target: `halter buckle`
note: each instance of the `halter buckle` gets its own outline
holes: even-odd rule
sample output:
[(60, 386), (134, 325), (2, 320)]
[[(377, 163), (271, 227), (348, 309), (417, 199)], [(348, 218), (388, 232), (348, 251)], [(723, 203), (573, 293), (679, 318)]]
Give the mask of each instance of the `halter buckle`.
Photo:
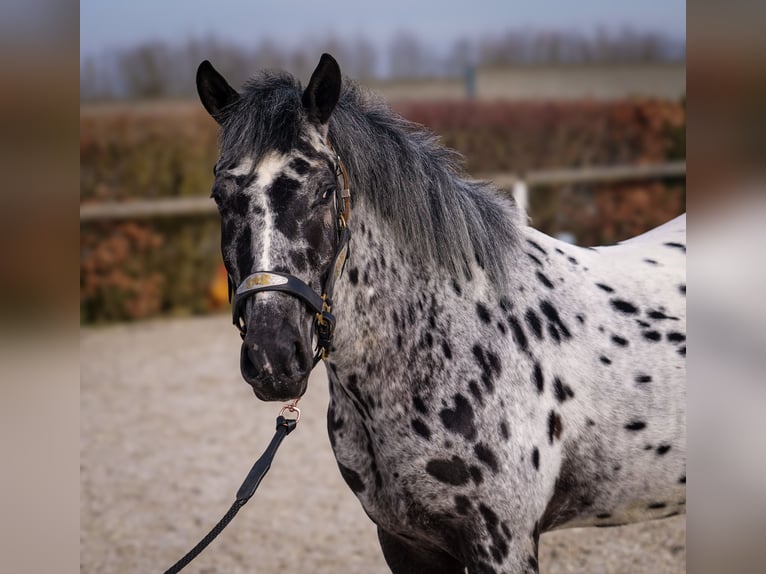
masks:
[(286, 411), (297, 414), (294, 420), (296, 424), (299, 421), (301, 416), (301, 412), (297, 405), (299, 398), (297, 398), (292, 401), (284, 405), (280, 411), (278, 416), (283, 417)]

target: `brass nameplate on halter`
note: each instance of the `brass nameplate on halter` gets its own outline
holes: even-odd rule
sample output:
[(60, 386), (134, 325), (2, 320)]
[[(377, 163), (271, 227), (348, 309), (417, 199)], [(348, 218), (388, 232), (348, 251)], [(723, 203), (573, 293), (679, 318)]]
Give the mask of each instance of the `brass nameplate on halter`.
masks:
[(256, 273), (246, 279), (242, 287), (246, 289), (250, 289), (255, 287), (264, 286), (282, 285), (288, 282), (287, 278), (269, 273)]

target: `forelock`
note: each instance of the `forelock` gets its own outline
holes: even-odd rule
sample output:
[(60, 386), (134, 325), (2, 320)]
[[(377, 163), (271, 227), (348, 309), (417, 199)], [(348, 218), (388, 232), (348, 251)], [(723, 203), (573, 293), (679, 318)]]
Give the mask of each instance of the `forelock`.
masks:
[(221, 148), (221, 155), (229, 158), (258, 157), (272, 151), (285, 154), (298, 146), (306, 117), (301, 101), (302, 86), (295, 78), (286, 73), (262, 72), (254, 77), (245, 84), (240, 98), (230, 109), (222, 125)]

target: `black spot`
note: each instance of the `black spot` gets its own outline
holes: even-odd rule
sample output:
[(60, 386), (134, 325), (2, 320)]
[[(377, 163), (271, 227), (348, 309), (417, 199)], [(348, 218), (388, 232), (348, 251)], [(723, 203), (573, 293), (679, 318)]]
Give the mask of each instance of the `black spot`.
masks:
[(418, 434), (427, 440), (430, 440), (431, 432), (428, 426), (419, 418), (414, 418), (411, 422), (413, 430)]
[(659, 509), (666, 508), (667, 504), (663, 502), (654, 502), (647, 505), (647, 509)]
[(656, 260), (648, 258), (644, 258), (643, 261), (649, 264), (654, 266), (658, 265), (658, 262)]
[(586, 418), (586, 422), (587, 426), (595, 426), (596, 422), (589, 418)]
[(675, 242), (667, 242), (662, 245), (669, 247), (679, 249), (686, 253), (686, 246), (683, 244)]
[(532, 463), (535, 469), (539, 470), (540, 455), (538, 447), (534, 447), (532, 453)]
[(435, 478), (440, 481), (450, 485), (459, 486), (467, 483), (469, 478), (469, 473), (463, 460), (457, 456), (453, 456), (450, 460), (442, 459), (433, 459), (428, 462), (426, 466), (426, 471)]
[(498, 461), (495, 454), (488, 446), (483, 443), (479, 443), (474, 446), (474, 451), (478, 459), (493, 471), (493, 473), (497, 473), (499, 469)]
[(551, 410), (548, 417), (548, 436), (550, 444), (552, 445), (554, 441), (554, 438), (559, 439), (563, 430), (563, 424), (561, 418), (555, 411)]
[(487, 527), (490, 529), (496, 528), (499, 522), (499, 520), (495, 512), (484, 504), (480, 504), (479, 509), (480, 512), (485, 521)]
[(667, 340), (674, 343), (683, 342), (686, 340), (686, 336), (684, 334), (677, 332), (670, 332), (666, 334), (666, 336)]
[(556, 309), (548, 300), (540, 302), (540, 309), (549, 321), (549, 332), (556, 342), (560, 342), (561, 338), (568, 339), (572, 337), (568, 329), (560, 317)]
[(501, 364), (499, 358), (495, 354), (490, 351), (484, 352), (483, 348), (477, 344), (472, 349), (475, 358), (482, 370), (482, 382), (489, 392), (494, 391), (494, 384), (493, 380), (495, 376), (499, 375), (501, 371)]
[(667, 315), (663, 312), (658, 310), (651, 310), (647, 312), (648, 317), (652, 319), (659, 320), (669, 319), (670, 320), (679, 320), (678, 317), (671, 316)]
[(250, 227), (245, 226), (237, 241), (236, 254), (236, 265), (241, 277), (243, 278), (247, 276), (253, 271), (254, 263), (254, 259), (252, 251), (252, 237)]
[(539, 251), (543, 254), (547, 255), (547, 253), (539, 244), (532, 240), (527, 239), (529, 240), (526, 241), (533, 247)]
[(491, 315), (489, 311), (485, 305), (480, 302), (476, 302), (476, 310), (477, 314), (481, 321), (488, 324), (491, 320)]
[(678, 482), (681, 484), (686, 484), (686, 475), (682, 475), (684, 476), (680, 477)]
[(623, 427), (627, 430), (632, 431), (639, 431), (643, 429), (647, 426), (645, 422), (641, 421), (633, 421), (627, 424)]
[(506, 335), (507, 331), (507, 330), (504, 324), (500, 321), (497, 322), (497, 327), (500, 332), (504, 335)]
[(512, 306), (509, 301), (506, 297), (501, 297), (499, 300), (499, 305), (502, 311), (507, 312), (505, 313), (509, 312)]
[(542, 325), (539, 317), (535, 311), (531, 309), (528, 309), (525, 315), (526, 322), (534, 334), (538, 339), (542, 339), (543, 335)]
[(448, 360), (452, 358), (452, 351), (449, 343), (445, 340), (441, 343), (442, 349), (444, 355)]
[(425, 404), (419, 395), (413, 395), (413, 405), (415, 409), (419, 412), (423, 414), (427, 414), (427, 408)]
[(575, 257), (569, 256), (567, 258), (569, 262), (575, 265), (579, 264), (578, 263), (578, 261), (574, 258)]
[(428, 348), (431, 348), (433, 345), (433, 337), (431, 333), (430, 332), (426, 332), (425, 337), (425, 342)]
[(661, 445), (656, 448), (656, 453), (661, 456), (664, 455), (671, 449), (671, 445)]
[(684, 346), (680, 348), (677, 350), (678, 354), (685, 357), (686, 355), (686, 347)]
[(567, 385), (561, 381), (560, 377), (555, 377), (553, 387), (555, 397), (557, 401), (561, 403), (570, 398), (574, 397), (574, 393), (572, 389)]
[(357, 285), (358, 283), (358, 277), (359, 273), (357, 268), (354, 267), (349, 269), (349, 274), (348, 272), (349, 279), (352, 285)]
[(268, 191), (275, 215), (275, 227), (280, 231), (289, 239), (296, 239), (299, 227), (294, 212), (290, 209), (290, 205), (295, 195), (295, 193), (300, 187), (300, 182), (284, 174), (280, 174), (274, 181)]
[(602, 355), (599, 358), (599, 359), (603, 364), (608, 365), (612, 364), (612, 360), (607, 357)]
[(454, 498), (456, 512), (461, 515), (467, 515), (472, 506), (470, 499), (468, 497), (461, 495), (456, 495)]
[(508, 323), (511, 328), (515, 342), (522, 352), (526, 352), (528, 348), (528, 341), (526, 336), (520, 323), (513, 316), (509, 315), (507, 319)]
[(542, 263), (534, 254), (530, 253), (527, 252), (528, 257), (536, 264), (540, 266), (542, 266)]
[(542, 370), (540, 364), (536, 362), (534, 366), (533, 375), (533, 380), (537, 389), (539, 395), (543, 393), (544, 387), (544, 379)]
[(479, 467), (473, 464), (469, 469), (470, 475), (472, 479), (476, 485), (483, 483), (483, 476), (481, 471)]
[(647, 383), (652, 382), (652, 378), (650, 375), (640, 374), (635, 376), (635, 381), (638, 383)]
[(611, 514), (609, 513), (600, 513), (596, 515), (596, 518), (601, 519), (606, 519), (611, 518)]
[(655, 342), (659, 341), (661, 338), (661, 334), (657, 331), (645, 331), (647, 332), (643, 332), (643, 334), (644, 338), (650, 341)]
[(307, 262), (305, 254), (299, 251), (291, 250), (289, 254), (291, 262), (295, 269), (299, 270), (305, 270)]
[(608, 293), (610, 293), (615, 292), (613, 288), (605, 284), (600, 283), (596, 283), (596, 286)]
[(481, 390), (476, 380), (470, 380), (469, 383), (469, 390), (472, 395), (477, 399), (480, 404), (483, 404), (483, 402)]
[(684, 284), (680, 284), (678, 288), (679, 288), (680, 293), (685, 296), (686, 294), (686, 285)]
[(310, 169), (310, 164), (302, 158), (295, 158), (290, 162), (289, 166), (293, 171), (300, 175), (305, 175)]
[(537, 572), (538, 566), (538, 562), (537, 560), (534, 556), (530, 555), (528, 557), (528, 565), (532, 568), (534, 572)]
[(237, 193), (232, 196), (229, 202), (232, 212), (243, 218), (248, 215), (252, 199), (252, 197), (245, 193)]
[(474, 413), (470, 403), (462, 394), (458, 393), (453, 398), (455, 405), (453, 409), (443, 409), (440, 413), (440, 417), (446, 429), (454, 433), (462, 435), (468, 440), (474, 440), (476, 437), (476, 429), (474, 423)]
[(610, 302), (615, 309), (623, 313), (628, 314), (634, 314), (638, 313), (638, 308), (629, 302), (623, 300), (617, 299), (612, 299)]
[(490, 548), (493, 558), (498, 564), (502, 562), (503, 558), (508, 555), (509, 548), (508, 543), (502, 536), (498, 529), (499, 519), (496, 513), (490, 508), (483, 504), (479, 504), (479, 510), (485, 522), (488, 532), (492, 539), (492, 544)]
[(364, 492), (365, 486), (358, 473), (338, 462), (338, 466), (343, 479), (351, 489), (356, 493)]
[(620, 346), (624, 347), (628, 345), (628, 341), (624, 338), (616, 335), (612, 335), (611, 338), (612, 342), (619, 346)]
[(499, 426), (500, 431), (501, 435), (504, 440), (508, 440), (510, 436), (509, 429), (507, 423), (504, 421), (502, 421)]
[(647, 444), (644, 446), (644, 450), (647, 451), (652, 450), (654, 448), (652, 444)]
[(649, 328), (651, 325), (651, 324), (645, 321), (640, 320), (636, 320), (636, 323), (641, 327), (645, 328)]
[(537, 270), (536, 275), (539, 281), (545, 286), (550, 289), (554, 289), (554, 285), (542, 272), (538, 271)]

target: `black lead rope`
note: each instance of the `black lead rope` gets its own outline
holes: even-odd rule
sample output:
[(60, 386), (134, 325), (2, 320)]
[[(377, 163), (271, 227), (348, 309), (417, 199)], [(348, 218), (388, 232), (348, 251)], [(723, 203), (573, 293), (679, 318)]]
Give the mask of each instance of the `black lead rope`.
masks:
[(236, 499), (228, 511), (209, 533), (193, 548), (177, 562), (163, 574), (175, 574), (181, 571), (215, 539), (231, 521), (237, 513), (253, 495), (269, 469), (278, 449), (284, 438), (296, 428), (297, 419), (287, 419), (280, 414), (276, 420), (276, 432), (267, 448), (253, 466), (236, 494)]

